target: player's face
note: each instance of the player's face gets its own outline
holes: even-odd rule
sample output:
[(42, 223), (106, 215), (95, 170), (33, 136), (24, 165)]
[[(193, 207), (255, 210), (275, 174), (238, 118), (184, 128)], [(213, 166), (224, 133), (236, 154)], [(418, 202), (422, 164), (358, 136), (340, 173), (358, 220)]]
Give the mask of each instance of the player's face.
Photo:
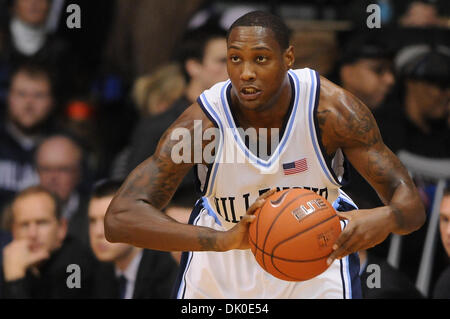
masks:
[(66, 234), (66, 228), (64, 223), (57, 220), (55, 213), (55, 206), (51, 197), (45, 193), (35, 193), (18, 199), (13, 203), (12, 210), (14, 215), (12, 228), (14, 239), (26, 239), (28, 242), (28, 246), (31, 251), (43, 250), (50, 253), (60, 246)]
[(263, 27), (255, 26), (249, 27), (237, 27), (232, 30), (229, 36), (227, 46), (227, 70), (233, 87), (231, 92), (238, 100), (241, 107), (254, 110), (263, 109), (274, 104), (278, 100), (284, 84), (288, 84), (286, 72), (292, 66), (294, 59), (293, 50), (290, 46), (286, 51), (282, 50), (276, 40), (272, 30)]
[(134, 246), (122, 243), (111, 243), (106, 240), (104, 233), (104, 218), (108, 207), (112, 199), (112, 195), (107, 197), (99, 198), (94, 198), (90, 201), (88, 213), (89, 215), (89, 231), (91, 248), (98, 260), (105, 262), (114, 262), (129, 254), (132, 250)]
[(440, 215), (440, 230), (442, 242), (448, 256), (450, 257), (450, 195), (446, 196), (445, 195), (441, 204)]

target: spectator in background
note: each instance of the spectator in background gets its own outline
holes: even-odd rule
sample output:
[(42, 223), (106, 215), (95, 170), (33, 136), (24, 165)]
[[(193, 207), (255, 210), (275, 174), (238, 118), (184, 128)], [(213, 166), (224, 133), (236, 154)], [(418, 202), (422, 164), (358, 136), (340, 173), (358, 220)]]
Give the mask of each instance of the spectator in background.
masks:
[(404, 27), (417, 27), (421, 28), (438, 27), (450, 27), (448, 18), (441, 17), (439, 13), (438, 0), (416, 0), (414, 1), (403, 1), (405, 9), (404, 13), (399, 18), (398, 24)]
[[(449, 259), (450, 257), (450, 186), (444, 192), (444, 193), (440, 208), (440, 220), (439, 224), (440, 230), (440, 237), (446, 253)], [(442, 272), (434, 288), (433, 294), (433, 298), (438, 299), (450, 299), (450, 265), (448, 265), (446, 269)]]
[[(139, 113), (141, 118), (150, 118), (155, 117), (168, 110), (171, 106), (184, 92), (186, 85), (184, 77), (178, 64), (172, 63), (161, 67), (152, 74), (138, 78), (135, 82), (132, 89), (132, 96), (136, 107)], [(124, 179), (128, 173), (128, 164), (131, 151), (130, 145), (128, 145), (117, 155), (112, 166), (110, 174), (111, 178), (116, 179)]]
[(339, 78), (341, 86), (356, 96), (373, 111), (380, 107), (395, 84), (395, 80), (392, 63), (393, 53), (381, 39), (386, 34), (375, 32), (362, 34), (352, 37), (347, 46), (344, 48), (339, 67)]
[[(393, 54), (384, 41), (385, 35), (383, 32), (371, 32), (350, 36), (348, 43), (343, 49), (337, 72), (338, 80), (339, 84), (345, 89), (357, 97), (374, 112), (376, 110), (386, 103), (387, 97), (393, 87), (395, 80), (392, 69), (392, 62)], [(348, 178), (351, 182), (344, 186), (343, 190), (348, 193), (358, 206), (363, 209), (382, 205), (378, 195), (359, 173), (349, 163)]]
[(183, 33), (189, 19), (205, 1), (201, 0), (192, 0), (188, 1), (170, 0), (163, 1), (155, 0), (138, 0), (134, 1), (122, 0), (117, 0), (115, 4), (115, 12), (110, 35), (106, 50), (106, 58), (110, 64), (115, 66), (127, 83), (139, 76), (151, 73), (159, 66), (169, 62), (170, 56)]
[(375, 115), (384, 141), (394, 152), (404, 149), (415, 154), (433, 158), (450, 158), (450, 129), (448, 123), (450, 96), (450, 48), (443, 46), (414, 45), (402, 49), (395, 58), (395, 67), (403, 86), (402, 97), (402, 107), (393, 107), (380, 109)]
[[(2, 274), (4, 278), (3, 298), (87, 298), (91, 295), (93, 266), (95, 261), (89, 251), (76, 240), (66, 236), (67, 230), (66, 222), (61, 217), (59, 199), (54, 195), (41, 186), (33, 186), (24, 190), (17, 195), (8, 210), (10, 214), (9, 224), (13, 239), (3, 250), (3, 261)], [(72, 289), (68, 288), (68, 266), (74, 264), (81, 268), (80, 288)]]
[(94, 188), (89, 205), (89, 230), (91, 247), (98, 260), (102, 262), (97, 271), (94, 298), (115, 298), (126, 299), (169, 298), (177, 273), (177, 265), (170, 253), (139, 248), (131, 245), (120, 243), (109, 243), (106, 239), (104, 233), (104, 217), (107, 209), (115, 193), (121, 186), (121, 181), (103, 181)]
[(155, 72), (150, 75), (140, 77), (136, 80), (132, 89), (132, 95), (141, 116), (155, 116), (162, 113), (168, 109), (183, 93), (186, 85), (185, 80), (181, 72), (180, 67), (177, 63), (171, 63), (158, 68)]
[(38, 177), (33, 165), (33, 157), (36, 146), (52, 129), (52, 123), (50, 117), (53, 107), (53, 96), (52, 85), (49, 74), (45, 69), (35, 65), (28, 64), (20, 66), (12, 75), (8, 96), (7, 114), (0, 128), (0, 207), (4, 207), (9, 200), (19, 191), (38, 182)]
[(74, 67), (75, 63), (67, 43), (53, 34), (49, 34), (46, 28), (46, 23), (49, 10), (51, 4), (50, 0), (12, 0), (10, 10), (10, 18), (0, 31), (0, 71), (5, 70), (8, 74), (10, 68), (14, 68), (22, 64), (31, 60), (49, 69), (59, 80), (64, 76), (64, 81), (56, 81), (58, 97), (62, 96), (68, 92), (62, 92), (70, 86), (65, 84), (72, 78), (68, 74), (70, 68)]
[[(132, 136), (130, 159), (127, 174), (143, 161), (154, 153), (159, 140), (161, 136), (164, 132), (182, 112), (196, 100), (203, 91), (209, 88), (216, 83), (227, 79), (226, 66), (226, 31), (216, 26), (207, 24), (203, 26), (187, 32), (181, 44), (180, 48), (175, 51), (178, 53), (177, 59), (180, 63), (187, 80), (187, 85), (183, 95), (179, 99), (175, 101), (167, 111), (155, 117), (146, 117), (141, 119)], [(194, 178), (193, 170), (190, 171), (183, 181), (175, 196), (183, 192), (188, 192), (192, 194), (192, 204), (194, 204), (197, 197), (194, 190)]]
[(80, 185), (83, 174), (83, 149), (75, 140), (67, 135), (52, 135), (43, 140), (36, 151), (35, 161), (41, 185), (58, 196), (61, 202), (62, 217), (68, 224), (68, 234), (73, 237), (78, 239), (87, 246), (89, 243), (88, 230), (87, 203), (88, 201), (87, 196), (80, 191)]

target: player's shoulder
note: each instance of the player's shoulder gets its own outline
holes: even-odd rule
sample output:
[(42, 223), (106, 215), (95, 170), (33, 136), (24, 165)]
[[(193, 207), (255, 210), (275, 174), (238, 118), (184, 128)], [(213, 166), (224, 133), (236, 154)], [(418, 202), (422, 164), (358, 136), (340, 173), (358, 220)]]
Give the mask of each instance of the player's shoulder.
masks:
[(208, 98), (216, 97), (220, 97), (220, 94), (221, 96), (223, 90), (230, 84), (230, 80), (224, 80), (226, 81), (222, 81), (215, 84), (208, 89), (204, 90), (200, 96), (201, 98), (202, 96), (202, 95)]

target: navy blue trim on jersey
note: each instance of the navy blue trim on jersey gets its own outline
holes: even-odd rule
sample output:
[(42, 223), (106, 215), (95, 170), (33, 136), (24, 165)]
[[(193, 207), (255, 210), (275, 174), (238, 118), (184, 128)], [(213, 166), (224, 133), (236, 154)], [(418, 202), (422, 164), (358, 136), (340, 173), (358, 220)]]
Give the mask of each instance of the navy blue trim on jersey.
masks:
[(214, 125), (216, 128), (220, 128), (217, 122), (210, 113), (204, 105), (202, 101), (200, 95), (197, 99), (197, 103), (198, 103), (203, 112)]
[[(181, 256), (179, 271), (172, 291), (171, 299), (177, 299), (181, 285), (182, 281), (185, 282), (185, 275), (186, 271), (189, 266), (192, 259), (192, 252), (188, 252), (184, 251)], [(195, 205), (192, 211), (189, 219), (188, 224), (193, 225), (195, 220), (199, 215), (203, 207), (203, 202), (200, 198)], [(182, 296), (181, 294), (181, 299), (184, 299), (185, 291), (186, 286), (184, 286)]]
[(332, 177), (337, 184), (338, 187), (342, 185), (332, 168), (332, 159), (328, 155), (322, 142), (322, 136), (318, 120), (317, 113), (320, 97), (320, 88), (321, 86), (320, 81), (320, 77), (317, 71), (313, 71), (314, 75), (316, 79), (315, 98), (313, 110), (313, 117), (315, 129), (315, 133), (317, 138), (317, 142), (329, 172), (331, 173)]
[[(219, 116), (215, 111), (211, 105), (209, 105), (208, 100), (203, 92), (198, 98), (198, 103), (203, 111), (213, 122), (220, 131), (220, 139), (218, 143), (218, 147), (217, 151), (215, 155), (215, 159), (211, 167), (212, 175), (210, 174), (207, 176), (208, 178), (205, 182), (204, 190), (201, 195), (209, 196), (211, 195), (211, 191), (210, 186), (214, 186), (215, 179), (219, 164), (221, 164), (216, 162), (216, 158), (220, 158), (222, 151), (224, 139), (224, 133), (225, 135), (224, 129)], [(202, 96), (206, 104), (206, 105), (201, 101)], [(207, 193), (208, 189), (210, 189), (210, 192)]]
[[(289, 104), (288, 110), (283, 120), (283, 123), (280, 131), (278, 143), (282, 142), (281, 141), (287, 126), (293, 110), (295, 99), (296, 94), (295, 93), (295, 85), (293, 80), (291, 76), (288, 76), (289, 81), (291, 86), (291, 93), (292, 91), (291, 98)], [(232, 106), (231, 99), (231, 92), (232, 86), (231, 84), (227, 86), (226, 93), (226, 97), (228, 104), (228, 105)], [(239, 122), (237, 118), (234, 116), (232, 112), (230, 113), (232, 114), (236, 127), (241, 127)], [(250, 150), (248, 141), (244, 139), (245, 146)], [(258, 150), (258, 154), (253, 154), (257, 157), (259, 157), (259, 152)], [(259, 142), (257, 145), (259, 149)], [(231, 111), (231, 107), (230, 106), (230, 111)]]
[[(362, 291), (360, 277), (359, 273), (360, 267), (360, 262), (358, 253), (354, 253), (346, 256), (348, 266), (345, 270), (343, 264), (343, 259), (339, 260), (340, 264), (340, 268), (341, 276), (343, 287), (343, 298), (360, 299), (362, 298)], [(354, 210), (358, 208), (352, 203), (344, 196), (339, 196), (333, 204), (336, 211), (344, 212)], [(348, 279), (349, 284), (350, 282), (350, 287), (346, 287), (345, 282), (345, 275)], [(347, 221), (345, 219), (343, 224), (347, 225)]]

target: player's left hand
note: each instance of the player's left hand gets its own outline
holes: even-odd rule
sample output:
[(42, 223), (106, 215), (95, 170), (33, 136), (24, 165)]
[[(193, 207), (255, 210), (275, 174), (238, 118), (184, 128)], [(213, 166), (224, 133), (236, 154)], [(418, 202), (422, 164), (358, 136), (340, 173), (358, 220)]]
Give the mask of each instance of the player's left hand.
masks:
[(343, 230), (337, 239), (333, 247), (334, 250), (326, 261), (330, 265), (336, 258), (340, 259), (352, 253), (370, 248), (384, 241), (391, 232), (389, 216), (385, 209), (381, 208), (362, 210), (355, 210), (347, 212), (337, 212), (337, 214), (341, 220), (347, 220), (349, 221), (347, 225)]

